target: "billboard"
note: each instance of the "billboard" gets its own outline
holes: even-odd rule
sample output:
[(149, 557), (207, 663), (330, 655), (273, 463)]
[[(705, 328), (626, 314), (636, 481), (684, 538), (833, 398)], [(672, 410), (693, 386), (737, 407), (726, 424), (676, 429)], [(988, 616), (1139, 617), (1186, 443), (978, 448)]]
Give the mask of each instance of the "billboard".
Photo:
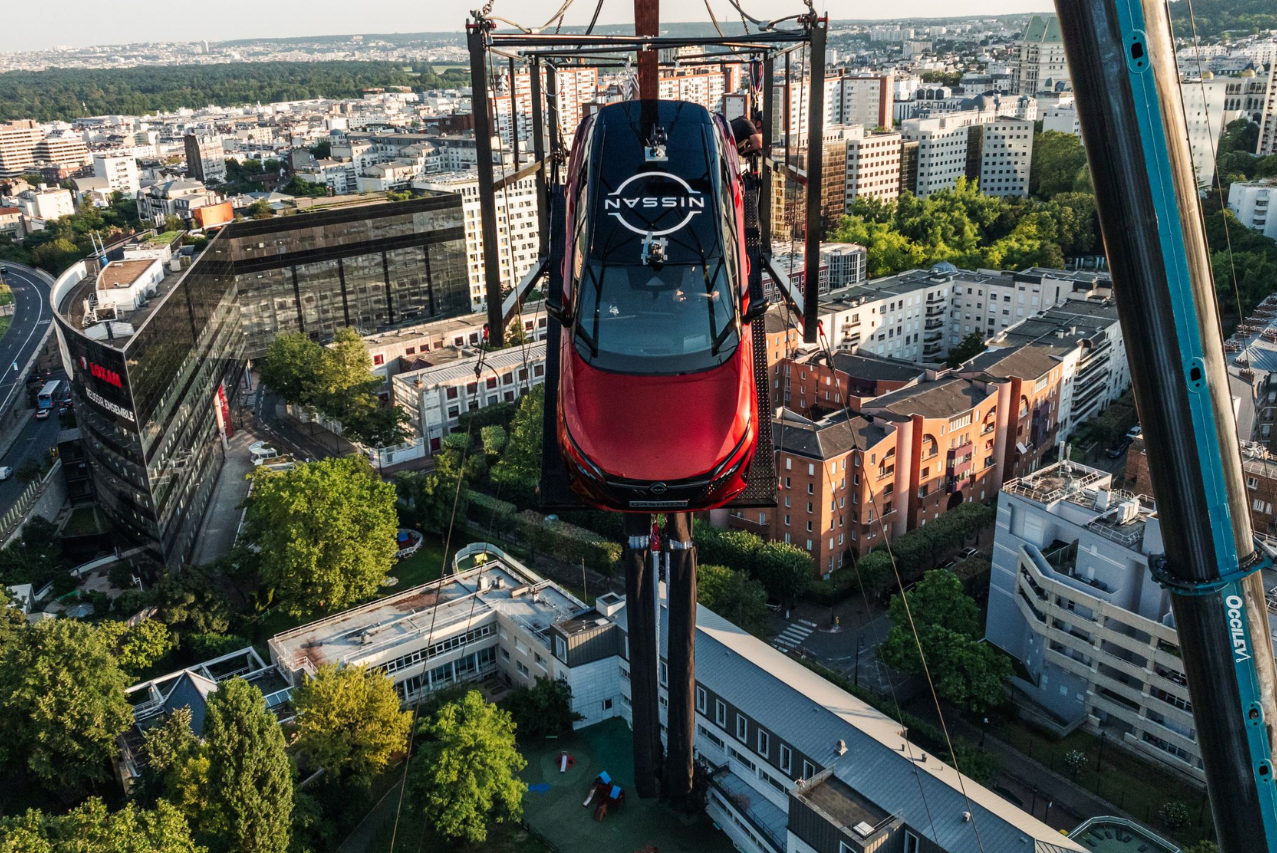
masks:
[(192, 209), (192, 218), (196, 227), (203, 229), (219, 226), (232, 221), (234, 216), (230, 200), (219, 203), (200, 207)]

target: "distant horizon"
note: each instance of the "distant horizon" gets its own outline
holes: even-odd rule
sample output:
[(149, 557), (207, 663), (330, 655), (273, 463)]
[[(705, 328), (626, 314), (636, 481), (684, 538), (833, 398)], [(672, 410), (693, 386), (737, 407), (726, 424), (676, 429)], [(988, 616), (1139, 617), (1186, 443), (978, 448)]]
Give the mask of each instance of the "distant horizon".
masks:
[[(324, 38), (369, 34), (396, 35), (426, 33), (442, 35), (460, 33), (474, 0), (437, 0), (429, 16), (405, 0), (371, 0), (360, 7), (365, 20), (382, 22), (363, 33), (322, 26), (335, 20), (347, 20), (336, 0), (314, 0), (308, 5), (305, 19), (289, 18), (301, 31), (281, 35), (278, 21), (263, 17), (259, 5), (245, 0), (224, 0), (215, 19), (201, 18), (202, 29), (192, 29), (190, 20), (175, 20), (152, 16), (121, 16), (118, 9), (94, 0), (69, 0), (58, 8), (56, 27), (51, 25), (49, 8), (27, 3), (9, 11), (9, 23), (0, 34), (0, 55), (67, 47), (74, 49), (160, 43), (226, 42), (247, 40)], [(894, 15), (864, 16), (865, 9), (851, 0), (827, 0), (817, 5), (834, 20), (851, 22), (941, 20), (1054, 12), (1052, 0), (959, 0), (955, 4), (937, 0), (904, 0), (891, 6)], [(537, 27), (557, 11), (560, 0), (495, 0), (493, 14)], [(778, 18), (804, 11), (804, 4), (798, 0), (741, 0), (746, 12), (757, 18)], [(627, 0), (604, 0), (599, 22), (608, 25), (632, 23), (632, 4)], [(570, 9), (564, 20), (565, 25), (585, 26), (595, 6), (584, 0)], [(724, 0), (710, 0), (719, 21), (727, 25), (741, 20)], [(435, 29), (419, 25), (426, 21), (457, 20), (456, 29)], [(710, 23), (702, 8), (700, 17), (667, 23)], [(316, 24), (314, 31), (307, 31), (306, 23)], [(411, 20), (411, 26), (393, 26)]]

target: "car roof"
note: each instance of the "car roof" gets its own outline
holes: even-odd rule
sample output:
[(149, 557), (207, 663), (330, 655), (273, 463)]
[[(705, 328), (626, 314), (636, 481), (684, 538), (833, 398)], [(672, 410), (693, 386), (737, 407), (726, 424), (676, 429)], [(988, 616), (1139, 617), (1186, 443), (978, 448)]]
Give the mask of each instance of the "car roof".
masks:
[[(637, 264), (648, 232), (668, 240), (667, 264), (696, 263), (723, 255), (719, 208), (722, 144), (719, 140), (722, 132), (707, 109), (695, 103), (672, 101), (626, 101), (606, 106), (596, 114), (590, 133), (589, 166), (590, 191), (587, 221), (591, 227), (589, 257), (612, 264)], [(647, 159), (646, 142), (651, 138), (653, 119), (665, 136), (665, 159)]]

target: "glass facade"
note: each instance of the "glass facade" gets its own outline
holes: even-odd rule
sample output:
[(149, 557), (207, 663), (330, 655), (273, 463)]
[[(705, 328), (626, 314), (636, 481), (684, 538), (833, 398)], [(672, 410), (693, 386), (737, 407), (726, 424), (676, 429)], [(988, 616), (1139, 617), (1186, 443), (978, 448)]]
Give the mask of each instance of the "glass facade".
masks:
[(249, 357), (260, 357), (277, 334), (300, 331), (317, 340), (329, 339), (338, 329), (349, 326), (365, 334), (393, 325), (470, 311), (465, 254), (464, 222), (460, 196), (440, 194), (405, 202), (323, 211), (267, 220), (235, 223), (227, 228)]
[(440, 195), (406, 202), (371, 205), (227, 225), (184, 274), (170, 273), (152, 304), (122, 319), (136, 327), (132, 336), (87, 334), (73, 308), (88, 295), (88, 282), (76, 284), (55, 313), (70, 365), (79, 422), (99, 504), (123, 535), (147, 548), (159, 562), (176, 566), (189, 558), (225, 457), (219, 411), (222, 396), (234, 400), (247, 357), (260, 357), (277, 334), (300, 331), (322, 341), (348, 325), (364, 332), (413, 319), (469, 312), (469, 302), (460, 196)]

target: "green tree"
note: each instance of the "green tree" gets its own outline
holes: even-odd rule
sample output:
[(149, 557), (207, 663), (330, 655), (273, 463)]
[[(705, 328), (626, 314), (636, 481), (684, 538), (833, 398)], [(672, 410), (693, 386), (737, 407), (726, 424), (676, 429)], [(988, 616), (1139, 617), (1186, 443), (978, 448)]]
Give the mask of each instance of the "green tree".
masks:
[(980, 627), (978, 606), (963, 590), (962, 582), (953, 572), (933, 570), (926, 573), (923, 579), (907, 597), (909, 609), (900, 595), (893, 596), (889, 609), (892, 626), (885, 642), (879, 647), (879, 657), (892, 667), (916, 674), (925, 672), (918, 647), (926, 657), (926, 668), (940, 697), (966, 709), (979, 712), (1001, 703), (1003, 696), (1003, 685), (1012, 672), (1008, 658), (989, 645), (979, 641)]
[(246, 207), (243, 214), (250, 219), (259, 220), (273, 218), (275, 214), (273, 209), (269, 203), (263, 199), (259, 199)]
[(469, 691), (459, 700), (446, 705), (420, 724), (419, 734), (422, 739), (416, 760), (412, 764), (410, 781), (414, 802), (437, 833), (445, 838), (477, 844), (485, 842), (490, 822), (518, 821), (522, 814), (522, 797), (526, 786), (517, 775), (527, 764), (516, 748), (515, 726), (509, 713), (485, 701), (477, 691)]
[(230, 853), (283, 853), (289, 846), (293, 797), (292, 772), (280, 727), (259, 690), (241, 679), (235, 678), (220, 683), (209, 699), (204, 722), (204, 752), (208, 759), (208, 783), (204, 824), (200, 830), (216, 840), (210, 847)]
[(331, 157), (331, 144), (329, 140), (322, 140), (310, 147), (309, 152), (317, 159), (327, 159)]
[(179, 572), (164, 572), (153, 589), (154, 601), (157, 608), (157, 618), (179, 633), (186, 634), (223, 634), (228, 631), (233, 614), (221, 580), (210, 566), (187, 566)]
[(698, 603), (744, 630), (757, 636), (765, 636), (767, 632), (768, 611), (766, 605), (767, 593), (762, 584), (745, 574), (726, 567), (710, 564), (702, 564), (697, 566)]
[(1179, 801), (1169, 801), (1161, 806), (1157, 814), (1159, 821), (1173, 832), (1177, 832), (1187, 826), (1191, 820), (1191, 816), (1185, 804)]
[(364, 457), (328, 459), (299, 465), (283, 473), (260, 468), (254, 473), (254, 487), (246, 507), (244, 539), (258, 548), (262, 580), (290, 614), (302, 615), (320, 609), (345, 608), (375, 593), (392, 565), (396, 548), (395, 488), (377, 478)]
[(132, 626), (122, 621), (104, 622), (99, 629), (112, 649), (121, 668), (133, 678), (137, 678), (170, 653), (176, 646), (176, 639), (167, 625), (160, 621), (151, 619), (144, 619)]
[(323, 360), (323, 347), (300, 332), (277, 335), (268, 347), (266, 355), (258, 364), (261, 380), (286, 402), (297, 405), (312, 406), (316, 404), (317, 396), (314, 380), (316, 365)]
[(549, 735), (556, 736), (568, 734), (572, 731), (573, 723), (582, 720), (582, 716), (572, 710), (572, 691), (566, 680), (538, 677), (532, 687), (524, 685), (517, 688), (506, 698), (505, 704), (515, 724), (519, 736), (525, 743)]
[(510, 425), (508, 441), (499, 461), (493, 468), (491, 475), (493, 482), (504, 487), (503, 495), (516, 502), (528, 507), (535, 499), (535, 492), (540, 480), (543, 436), (544, 385), (536, 385), (520, 401), (518, 410)]
[(1049, 199), (1058, 194), (1072, 192), (1077, 189), (1079, 171), (1087, 168), (1086, 154), (1079, 137), (1072, 134), (1055, 131), (1045, 131), (1035, 135), (1030, 167), (1030, 193), (1042, 199)]
[(42, 622), (14, 635), (0, 660), (0, 755), (12, 763), (23, 763), (36, 778), (48, 786), (74, 791), (107, 776), (108, 762), (116, 754), (115, 739), (132, 724), (132, 712), (124, 696), (125, 678), (104, 637), (94, 627), (74, 621), (61, 619)]
[(209, 759), (202, 743), (192, 730), (192, 713), (190, 707), (181, 707), (172, 712), (161, 725), (148, 729), (144, 736), (144, 753), (148, 759), (138, 784), (138, 799), (143, 801), (168, 802), (181, 813), (194, 828), (204, 825), (204, 813), (207, 807), (206, 797), (209, 784)]
[(983, 352), (986, 348), (983, 338), (979, 332), (972, 332), (964, 337), (958, 344), (950, 350), (947, 361), (949, 367), (955, 367)]
[(46, 815), (34, 810), (0, 821), (0, 853), (205, 853), (205, 849), (193, 841), (189, 827), (180, 813), (166, 802), (160, 802), (154, 810), (144, 810), (131, 803), (111, 814), (100, 799), (92, 798), (65, 815)]
[(400, 699), (391, 680), (380, 672), (360, 667), (338, 667), (330, 664), (320, 668), (315, 676), (294, 690), (291, 701), (297, 714), (296, 745), (312, 765), (325, 769), (332, 779), (352, 778), (363, 784), (369, 784), (373, 776), (387, 765), (393, 755), (405, 748), (411, 723), (409, 714), (400, 708)]
[(782, 604), (792, 604), (812, 580), (813, 574), (812, 560), (808, 552), (784, 542), (769, 542), (762, 546), (756, 558), (756, 574), (770, 596)]
[(504, 428), (500, 424), (481, 427), (480, 436), (485, 454), (492, 456), (499, 456), (504, 449), (508, 441), (508, 436)]

